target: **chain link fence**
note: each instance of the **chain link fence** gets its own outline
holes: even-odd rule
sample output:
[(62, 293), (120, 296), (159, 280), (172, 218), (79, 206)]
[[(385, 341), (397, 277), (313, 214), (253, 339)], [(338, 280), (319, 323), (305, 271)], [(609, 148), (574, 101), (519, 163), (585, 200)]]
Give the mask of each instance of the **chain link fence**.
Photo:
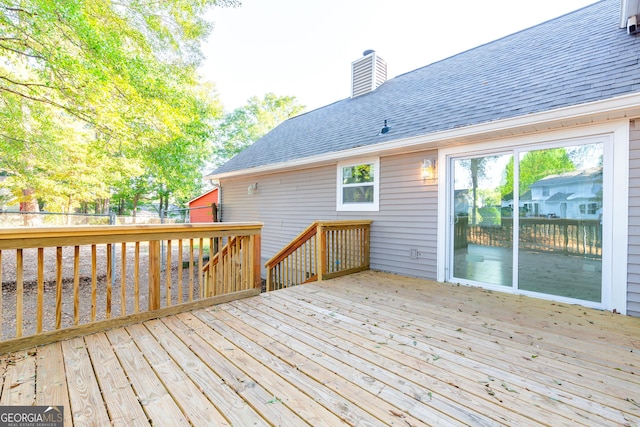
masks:
[(106, 214), (72, 213), (51, 212), (45, 211), (35, 212), (13, 211), (0, 211), (0, 227), (4, 228), (13, 227), (64, 226), (95, 225), (155, 224), (162, 224), (201, 222), (217, 222), (218, 208), (216, 204), (212, 206), (207, 206), (171, 209), (166, 211), (161, 210), (157, 213), (146, 211), (139, 211), (136, 216), (123, 216), (117, 215), (113, 212)]

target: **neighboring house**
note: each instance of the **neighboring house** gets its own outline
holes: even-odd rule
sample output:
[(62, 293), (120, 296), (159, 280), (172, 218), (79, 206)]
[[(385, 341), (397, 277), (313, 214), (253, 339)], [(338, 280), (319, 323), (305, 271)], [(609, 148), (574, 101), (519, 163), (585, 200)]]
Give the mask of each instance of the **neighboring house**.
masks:
[[(208, 176), (220, 185), (221, 221), (264, 221), (262, 244), (264, 260), (269, 259), (314, 220), (373, 219), (371, 231), (371, 268), (411, 276), (523, 294), (640, 316), (640, 97), (640, 38), (627, 30), (627, 17), (639, 13), (637, 0), (621, 0), (604, 0), (566, 15), (386, 81), (386, 63), (370, 50), (352, 64), (352, 96), (286, 121)], [(601, 221), (584, 221), (567, 210), (567, 219), (527, 218), (525, 213), (506, 208), (501, 196), (509, 163), (514, 171), (513, 188), (518, 189), (520, 162), (529, 152), (564, 149), (581, 173), (595, 166), (602, 166)], [(591, 182), (583, 176), (581, 191), (565, 191), (565, 201), (585, 205), (585, 214), (591, 215)], [(513, 206), (521, 206), (517, 190)], [(535, 186), (525, 192), (534, 195)]]
[[(202, 223), (215, 222), (218, 220), (214, 216), (214, 212), (217, 213), (217, 207), (219, 203), (219, 192), (218, 188), (213, 188), (188, 202), (189, 212), (189, 223)], [(215, 208), (211, 205), (216, 204)]]
[(529, 216), (546, 216), (554, 218), (565, 218), (598, 219), (602, 208), (603, 171), (602, 166), (588, 169), (548, 176), (531, 185), (530, 200), (525, 203), (521, 200), (520, 206), (526, 206)]

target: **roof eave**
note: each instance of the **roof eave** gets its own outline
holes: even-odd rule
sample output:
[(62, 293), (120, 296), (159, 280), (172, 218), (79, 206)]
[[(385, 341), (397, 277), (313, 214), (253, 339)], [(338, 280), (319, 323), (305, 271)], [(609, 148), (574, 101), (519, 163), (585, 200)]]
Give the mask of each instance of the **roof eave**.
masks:
[(375, 154), (379, 155), (396, 151), (414, 151), (438, 147), (452, 141), (459, 143), (475, 142), (569, 127), (588, 125), (618, 119), (640, 117), (640, 92), (612, 98), (546, 111), (436, 132), (375, 144), (282, 162), (222, 173), (207, 175), (206, 179), (215, 180), (260, 174), (268, 174), (283, 170), (299, 169), (307, 166), (335, 163), (339, 160)]

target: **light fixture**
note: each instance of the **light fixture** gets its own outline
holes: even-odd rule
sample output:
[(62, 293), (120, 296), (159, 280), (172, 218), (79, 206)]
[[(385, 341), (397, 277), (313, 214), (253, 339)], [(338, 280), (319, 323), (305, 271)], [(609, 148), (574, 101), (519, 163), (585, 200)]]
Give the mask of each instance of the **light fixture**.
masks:
[(431, 156), (424, 159), (421, 168), (421, 176), (423, 180), (434, 179), (436, 175), (436, 171), (435, 169), (436, 165), (436, 161), (435, 156)]
[(247, 194), (251, 195), (255, 193), (257, 190), (258, 183), (254, 183), (249, 185), (247, 189)]

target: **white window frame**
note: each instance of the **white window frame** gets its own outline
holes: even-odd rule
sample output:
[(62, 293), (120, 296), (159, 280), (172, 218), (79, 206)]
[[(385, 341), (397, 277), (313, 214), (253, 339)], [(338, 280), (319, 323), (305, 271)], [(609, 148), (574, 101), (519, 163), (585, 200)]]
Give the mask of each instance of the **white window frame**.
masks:
[[(336, 211), (379, 211), (379, 197), (380, 175), (380, 158), (367, 158), (349, 161), (345, 161), (337, 163), (336, 176)], [(343, 203), (343, 188), (342, 169), (345, 167), (351, 167), (366, 164), (373, 164), (374, 171), (373, 178), (373, 202), (369, 203)]]

